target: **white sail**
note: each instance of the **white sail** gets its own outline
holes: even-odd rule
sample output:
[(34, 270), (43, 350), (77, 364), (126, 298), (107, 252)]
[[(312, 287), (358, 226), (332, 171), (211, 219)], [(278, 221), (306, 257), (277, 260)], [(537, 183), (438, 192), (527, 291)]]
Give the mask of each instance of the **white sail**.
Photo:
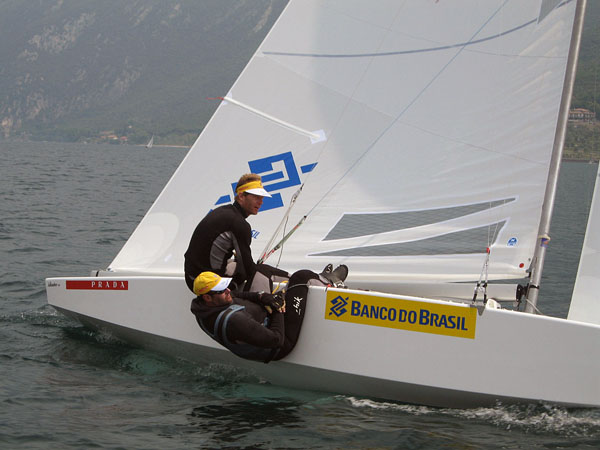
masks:
[[(279, 223), (294, 192), (304, 183), (304, 188), (290, 214), (287, 231), (307, 214), (307, 219), (284, 245), (280, 266), (291, 271), (300, 268), (320, 269), (327, 262), (347, 264), (351, 269), (350, 280), (363, 282), (400, 279), (454, 281), (477, 279), (482, 270), (487, 246), (491, 248), (489, 278), (523, 278), (531, 262), (556, 124), (575, 8), (575, 1), (529, 0), (462, 0), (458, 2), (411, 0), (370, 2), (304, 0), (290, 3), (241, 75), (161, 195), (110, 266), (113, 272), (176, 275), (182, 272), (183, 256), (196, 223), (213, 207), (232, 200), (232, 186), (240, 175), (249, 171), (260, 173), (273, 198), (251, 222), (255, 232), (253, 247), (256, 259)], [(279, 253), (266, 262), (276, 264)]]
[(153, 135), (147, 144), (146, 147), (147, 148), (151, 148), (153, 147), (154, 137)]
[(596, 180), (595, 188), (590, 209), (586, 233), (582, 249), (578, 271), (574, 287), (573, 294), (568, 315), (568, 320), (575, 320), (592, 323), (600, 324), (600, 275), (599, 273), (600, 263), (600, 166), (599, 164), (599, 171)]

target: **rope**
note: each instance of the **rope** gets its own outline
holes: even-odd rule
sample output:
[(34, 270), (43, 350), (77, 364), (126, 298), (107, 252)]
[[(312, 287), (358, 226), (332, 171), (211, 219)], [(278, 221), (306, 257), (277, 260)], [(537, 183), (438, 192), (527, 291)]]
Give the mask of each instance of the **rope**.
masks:
[(285, 235), (276, 246), (272, 248), (269, 252), (264, 255), (259, 260), (259, 264), (265, 261), (268, 257), (281, 248), (282, 248), (283, 245), (291, 236), (304, 222), (307, 216), (304, 216), (292, 229), (292, 230)]
[[(490, 247), (488, 246), (486, 250), (486, 255), (480, 276), (474, 291), (472, 303), (475, 303), (479, 292), (482, 291), (484, 296), (484, 301), (483, 299), (484, 306), (487, 302), (487, 297), (488, 275), (488, 270), (490, 254)], [(482, 283), (482, 279), (484, 280)]]
[(304, 186), (304, 182), (297, 191), (293, 195), (290, 201), (290, 204), (287, 210), (278, 226), (268, 242), (265, 247), (261, 256), (258, 261), (258, 265), (262, 263), (281, 246), (286, 238), (284, 234), (284, 238), (274, 247), (269, 252), (269, 248), (272, 244), (282, 227), (284, 228), (284, 232), (285, 234), (285, 227), (287, 224), (291, 210)]
[(526, 296), (525, 298), (525, 302), (531, 306), (535, 311), (536, 313), (540, 315), (544, 315), (537, 307), (536, 305), (529, 301), (529, 300)]

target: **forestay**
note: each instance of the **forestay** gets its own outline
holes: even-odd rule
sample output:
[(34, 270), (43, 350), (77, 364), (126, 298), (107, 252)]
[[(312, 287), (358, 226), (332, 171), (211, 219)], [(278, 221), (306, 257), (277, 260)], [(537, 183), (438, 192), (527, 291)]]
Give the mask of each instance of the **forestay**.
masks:
[[(110, 267), (116, 272), (147, 274), (182, 274), (184, 253), (195, 225), (213, 207), (232, 200), (232, 187), (242, 172), (259, 172), (273, 197), (251, 221), (255, 232), (253, 247), (256, 259), (281, 220), (291, 198), (303, 182), (304, 188), (290, 214), (286, 232), (306, 214), (306, 220), (284, 245), (280, 263), (285, 269), (320, 268), (329, 261), (350, 265), (352, 282), (410, 279), (452, 281), (478, 279), (488, 245), (490, 250), (489, 278), (524, 277), (534, 248), (555, 129), (575, 7), (575, 1), (537, 0), (462, 0), (453, 2), (429, 0), (328, 1), (292, 0), (221, 104), (184, 161)], [(266, 262), (275, 264), (280, 255), (276, 254)], [(223, 93), (207, 92), (209, 98)]]

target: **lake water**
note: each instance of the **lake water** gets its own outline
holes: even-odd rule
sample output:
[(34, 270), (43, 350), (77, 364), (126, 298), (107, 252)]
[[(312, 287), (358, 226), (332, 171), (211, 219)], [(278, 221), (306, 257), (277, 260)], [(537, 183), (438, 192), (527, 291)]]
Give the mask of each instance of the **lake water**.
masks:
[[(107, 267), (187, 152), (181, 148), (12, 142), (0, 141), (0, 250), (0, 449), (62, 449), (308, 448), (600, 448), (600, 410), (572, 410), (544, 405), (516, 406), (460, 410), (432, 408), (331, 394), (307, 392), (249, 383), (242, 374), (224, 367), (204, 367), (134, 348), (88, 330), (57, 313), (46, 304), (45, 276), (88, 275), (91, 270)], [(538, 307), (545, 313), (565, 318), (576, 270), (597, 166), (578, 163), (563, 164), (552, 236)], [(526, 374), (515, 374), (516, 383)]]

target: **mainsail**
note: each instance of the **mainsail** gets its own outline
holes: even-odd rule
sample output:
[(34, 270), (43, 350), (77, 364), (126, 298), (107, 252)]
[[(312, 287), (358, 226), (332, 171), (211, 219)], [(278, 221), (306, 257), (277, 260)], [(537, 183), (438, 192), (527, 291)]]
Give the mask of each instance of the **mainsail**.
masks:
[(184, 256), (193, 228), (210, 209), (233, 200), (233, 184), (242, 173), (260, 173), (273, 198), (252, 218), (255, 258), (277, 228), (293, 194), (305, 184), (289, 214), (287, 231), (305, 217), (305, 221), (268, 262), (290, 270), (305, 268), (319, 269), (327, 262), (348, 264), (354, 281), (438, 280), (461, 281), (478, 279), (490, 247), (489, 277), (493, 279), (525, 277), (533, 255), (556, 126), (576, 1), (536, 0), (462, 0), (460, 9), (452, 2), (429, 0), (383, 0), (376, 2), (303, 0), (290, 2), (174, 175), (109, 268), (118, 273), (181, 275)]

